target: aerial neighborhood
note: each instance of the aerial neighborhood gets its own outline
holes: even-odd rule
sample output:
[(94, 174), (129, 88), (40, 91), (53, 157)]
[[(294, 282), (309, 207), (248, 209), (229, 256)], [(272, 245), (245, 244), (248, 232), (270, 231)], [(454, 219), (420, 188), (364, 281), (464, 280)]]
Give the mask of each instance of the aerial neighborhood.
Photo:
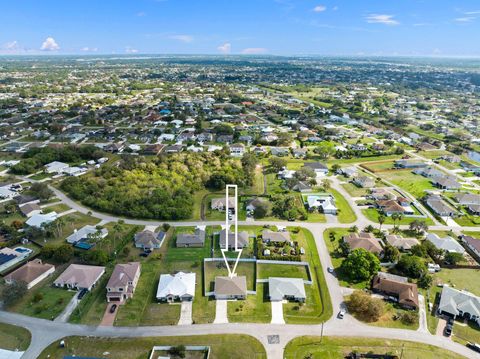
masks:
[[(118, 348), (90, 340), (97, 334), (117, 338), (122, 334), (132, 337), (149, 327), (153, 335), (133, 357), (156, 357), (176, 357), (163, 344), (184, 346), (193, 359), (198, 345), (209, 344), (213, 353), (229, 341), (239, 348), (240, 357), (266, 357), (263, 350), (278, 354), (290, 336), (319, 338), (322, 334), (345, 357), (400, 358), (404, 341), (406, 357), (421, 357), (408, 339), (434, 349), (440, 359), (471, 353), (480, 340), (480, 112), (478, 76), (467, 76), (469, 67), (435, 67), (435, 72), (423, 63), (392, 62), (389, 66), (351, 60), (279, 59), (275, 61), (196, 58), (95, 59), (93, 55), (77, 61), (41, 59), (0, 64), (0, 322), (21, 318), (33, 328), (40, 323), (51, 329), (50, 344), (41, 358), (118, 357)], [(373, 345), (373, 336), (391, 341), (393, 356), (384, 356), (390, 349)], [(340, 343), (330, 334), (351, 330), (352, 342)], [(310, 346), (283, 358), (314, 358)], [(85, 342), (67, 336), (71, 327)], [(171, 330), (171, 339), (153, 334)], [(234, 185), (237, 195), (227, 192)]]

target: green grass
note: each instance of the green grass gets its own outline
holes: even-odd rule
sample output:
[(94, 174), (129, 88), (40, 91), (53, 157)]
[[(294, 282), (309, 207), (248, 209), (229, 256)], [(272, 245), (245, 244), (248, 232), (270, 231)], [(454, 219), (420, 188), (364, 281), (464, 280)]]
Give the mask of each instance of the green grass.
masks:
[(368, 191), (367, 189), (359, 187), (354, 184), (350, 182), (346, 183), (343, 183), (342, 186), (352, 197), (362, 197), (366, 195)]
[(210, 346), (211, 352), (209, 359), (219, 359), (224, 358), (241, 359), (245, 358), (266, 359), (266, 353), (264, 348), (261, 343), (252, 337), (245, 335), (209, 335), (207, 336), (155, 337), (137, 338), (106, 338), (84, 337), (70, 337), (64, 338), (66, 344), (64, 349), (59, 347), (58, 342), (53, 343), (43, 351), (39, 357), (41, 359), (60, 359), (66, 356), (105, 357), (104, 353), (109, 352), (108, 357), (117, 359), (148, 358), (154, 345), (201, 345)]
[[(395, 319), (396, 315), (398, 318), (400, 315), (409, 311), (395, 304), (389, 303), (385, 303), (385, 313), (377, 321), (371, 322), (367, 321), (367, 324), (373, 326), (391, 328), (403, 329), (412, 330), (417, 330), (419, 325), (418, 321), (413, 324), (408, 324), (404, 323), (399, 319)], [(352, 313), (357, 319), (363, 321), (362, 318), (358, 317), (355, 313)]]
[(474, 216), (469, 214), (465, 214), (462, 216), (454, 219), (460, 226), (465, 227), (471, 227), (480, 226), (480, 216)]
[(454, 325), (453, 333), (452, 338), (456, 341), (462, 344), (466, 344), (468, 342), (476, 343), (480, 343), (480, 328), (475, 324), (470, 321), (466, 324), (457, 322)]
[(270, 277), (297, 278), (308, 279), (307, 267), (302, 265), (276, 264), (268, 264), (258, 263), (257, 266), (257, 277), (260, 279), (267, 279)]
[(436, 188), (431, 184), (430, 179), (429, 179), (420, 175), (413, 174), (410, 169), (408, 170), (394, 170), (386, 172), (378, 173), (381, 178), (386, 180), (390, 182), (404, 190), (412, 195), (418, 199), (422, 198), (425, 194), (425, 190), (432, 190)]
[(45, 213), (54, 212), (54, 210), (57, 214), (70, 210), (71, 208), (65, 204), (61, 203), (57, 204), (50, 206), (47, 207), (42, 210), (44, 214)]
[(387, 160), (392, 160), (399, 159), (402, 157), (398, 155), (387, 155), (387, 156), (365, 157), (354, 158), (346, 159), (341, 159), (329, 160), (328, 163), (330, 166), (336, 164), (342, 165), (343, 164), (356, 164), (368, 162), (373, 162)]
[[(207, 287), (207, 291), (214, 291), (214, 286), (215, 278), (218, 276), (228, 276), (228, 271), (223, 260), (221, 261), (209, 262), (205, 262), (204, 266), (205, 268), (205, 275)], [(247, 290), (255, 290), (256, 285), (255, 284), (256, 277), (255, 273), (256, 269), (256, 265), (255, 262), (239, 262), (236, 269), (237, 276), (246, 276), (247, 286)], [(235, 262), (230, 262), (230, 268), (232, 268)]]
[(269, 195), (281, 193), (285, 193), (285, 189), (282, 188), (282, 182), (284, 182), (280, 179), (278, 179), (278, 177), (276, 173), (268, 173), (267, 175), (266, 173), (267, 185), (267, 192)]
[(338, 210), (338, 221), (341, 223), (352, 223), (356, 221), (357, 217), (348, 202), (339, 192), (334, 189), (330, 189), (331, 194), (335, 197), (335, 204)]
[(44, 172), (40, 173), (34, 175), (28, 178), (39, 181), (40, 180), (42, 180), (46, 178), (50, 178), (51, 176), (51, 174), (43, 173)]
[(258, 283), (257, 286), (257, 295), (248, 295), (246, 300), (233, 301), (229, 301), (227, 305), (227, 311), (229, 322), (244, 322), (265, 323), (269, 323), (271, 320), (271, 305), (268, 296), (268, 284)]
[[(375, 208), (364, 208), (366, 209), (362, 209), (362, 213), (364, 214), (366, 218), (373, 222), (379, 223), (378, 220), (379, 215), (379, 211)], [(433, 223), (432, 219), (428, 217), (426, 218), (422, 218), (406, 217), (404, 216), (401, 221), (397, 220), (395, 223), (398, 225), (407, 225), (411, 223), (413, 221), (418, 219), (422, 221), (425, 221), (427, 225), (433, 225)], [(385, 216), (385, 219), (384, 224), (394, 224), (394, 222), (391, 216)]]
[[(30, 316), (45, 319), (53, 319), (61, 313), (67, 305), (76, 292), (60, 288), (54, 287), (53, 283), (56, 278), (64, 270), (66, 266), (61, 266), (56, 268), (55, 273), (39, 283), (27, 292), (25, 296), (20, 299), (12, 306), (7, 310)], [(35, 296), (42, 299), (37, 301), (33, 300)]]
[(293, 233), (291, 235), (293, 241), (298, 241), (299, 245), (306, 249), (305, 260), (309, 262), (313, 281), (312, 285), (306, 285), (305, 287), (307, 298), (306, 303), (302, 305), (295, 303), (288, 303), (283, 305), (285, 323), (294, 324), (311, 324), (320, 323), (326, 320), (332, 316), (333, 310), (331, 301), (326, 283), (322, 265), (319, 258), (315, 240), (311, 232), (303, 228), (297, 234)]
[(452, 352), (433, 346), (425, 344), (412, 342), (387, 339), (354, 338), (348, 337), (325, 337), (323, 338), (310, 336), (293, 339), (286, 347), (284, 358), (289, 359), (305, 358), (320, 359), (326, 358), (331, 359), (342, 359), (355, 350), (362, 353), (372, 352), (378, 354), (392, 353), (404, 359), (463, 359), (463, 357)]
[(31, 340), (31, 333), (27, 329), (20, 327), (4, 323), (0, 323), (0, 348), (8, 350), (16, 351), (14, 350), (25, 351), (30, 344)]

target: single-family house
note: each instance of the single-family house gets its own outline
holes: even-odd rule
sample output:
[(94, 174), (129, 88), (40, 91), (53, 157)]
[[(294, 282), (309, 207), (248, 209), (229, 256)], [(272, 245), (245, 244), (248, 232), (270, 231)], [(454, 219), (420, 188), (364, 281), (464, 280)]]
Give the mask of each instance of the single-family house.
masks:
[(54, 211), (45, 214), (37, 213), (32, 215), (25, 223), (30, 226), (35, 227), (41, 228), (43, 224), (44, 225), (50, 223), (56, 220), (57, 218), (57, 213)]
[(107, 291), (107, 302), (123, 302), (128, 299), (132, 298), (140, 276), (141, 270), (140, 262), (130, 262), (125, 264), (117, 264), (114, 269), (106, 287)]
[(157, 292), (156, 296), (157, 300), (165, 302), (184, 301), (192, 301), (195, 295), (196, 273), (189, 273), (179, 272), (173, 275), (169, 274), (162, 274), (158, 285)]
[(443, 176), (439, 177), (435, 177), (431, 179), (432, 184), (439, 188), (449, 190), (459, 189), (463, 186), (458, 182), (457, 182), (455, 178), (448, 176)]
[[(211, 209), (214, 210), (225, 211), (226, 207), (226, 200), (225, 196), (220, 198), (213, 198), (211, 201)], [(229, 209), (233, 210), (235, 207), (235, 199), (233, 198), (229, 198), (228, 201), (228, 205)]]
[(72, 264), (54, 281), (54, 285), (58, 287), (66, 287), (70, 289), (75, 289), (79, 290), (84, 289), (91, 290), (105, 272), (105, 267), (101, 266), (96, 266), (76, 264)]
[(40, 206), (36, 203), (32, 202), (31, 203), (27, 203), (23, 205), (20, 205), (19, 208), (23, 215), (27, 217), (30, 217), (36, 214), (40, 214), (42, 210)]
[(343, 237), (343, 239), (349, 246), (351, 250), (357, 249), (358, 248), (362, 248), (368, 251), (376, 254), (380, 254), (383, 252), (383, 248), (381, 244), (379, 239), (375, 238), (375, 236), (371, 233), (363, 232), (358, 233), (351, 233)]
[(134, 238), (135, 246), (136, 248), (140, 248), (146, 250), (151, 250), (160, 248), (164, 240), (166, 233), (162, 231), (158, 232), (154, 232), (149, 230), (145, 230), (135, 234)]
[(214, 291), (214, 295), (216, 299), (237, 299), (241, 300), (246, 299), (247, 293), (246, 276), (241, 276), (227, 277), (219, 276), (215, 278)]
[(358, 176), (353, 179), (353, 183), (359, 187), (364, 188), (371, 188), (375, 186), (375, 180), (370, 177), (364, 176)]
[(457, 215), (457, 211), (450, 206), (438, 195), (428, 195), (425, 200), (426, 205), (437, 215), (441, 217), (454, 217)]
[(335, 204), (335, 200), (333, 196), (329, 194), (324, 195), (307, 195), (306, 202), (310, 210), (316, 209), (320, 209), (323, 213), (328, 214), (337, 214), (337, 209)]
[(68, 243), (74, 244), (80, 241), (83, 241), (95, 237), (98, 239), (103, 239), (108, 235), (108, 231), (106, 228), (102, 228), (98, 229), (94, 226), (90, 225), (86, 225), (78, 230), (75, 229), (73, 233), (69, 236), (66, 239)]
[(199, 247), (203, 247), (205, 243), (205, 239), (206, 235), (205, 228), (197, 226), (194, 233), (179, 233), (176, 238), (176, 248)]
[(57, 161), (55, 161), (45, 165), (45, 172), (50, 174), (51, 173), (55, 173), (59, 174), (69, 167), (69, 165), (65, 163)]
[(387, 235), (385, 239), (386, 239), (386, 242), (392, 246), (397, 248), (403, 251), (407, 251), (411, 249), (414, 246), (419, 244), (419, 243), (418, 239), (411, 237), (413, 238), (406, 238), (399, 235), (391, 234), (393, 235)]
[(270, 301), (278, 301), (289, 300), (299, 302), (305, 302), (306, 298), (306, 295), (303, 278), (284, 278), (270, 277), (268, 279), (269, 297)]
[(35, 259), (28, 262), (19, 268), (5, 276), (5, 282), (8, 284), (12, 284), (16, 282), (22, 282), (26, 283), (28, 289), (30, 289), (44, 279), (55, 272), (55, 266), (47, 263), (42, 263), (41, 259)]
[(438, 235), (434, 233), (430, 233), (426, 236), (426, 240), (430, 241), (432, 243), (439, 249), (443, 250), (447, 252), (459, 253), (461, 254), (465, 253), (465, 250), (463, 246), (457, 241), (451, 237), (449, 236), (441, 237)]
[[(243, 232), (238, 232), (237, 244), (237, 248), (244, 248), (248, 246), (249, 244), (249, 236), (247, 232), (245, 231), (241, 231)], [(226, 249), (226, 244), (227, 240), (226, 233), (226, 229), (222, 229), (220, 233), (220, 248), (222, 249)], [(230, 250), (235, 249), (235, 235), (233, 232), (229, 232), (228, 235), (228, 249)]]
[(262, 231), (262, 240), (266, 242), (279, 243), (291, 242), (291, 239), (290, 232), (286, 231), (282, 231), (276, 232), (266, 229)]
[(402, 159), (400, 160), (395, 160), (394, 165), (394, 167), (399, 168), (406, 168), (404, 169), (411, 168), (418, 168), (427, 167), (427, 164), (423, 162), (415, 160)]
[(239, 144), (233, 144), (229, 146), (231, 156), (236, 157), (242, 157), (245, 153), (245, 145), (241, 143), (237, 143)]
[(480, 194), (475, 194), (462, 192), (454, 195), (455, 200), (461, 205), (465, 206), (472, 205), (480, 205)]
[(467, 236), (465, 235), (461, 237), (461, 239), (465, 246), (471, 250), (479, 259), (480, 257), (480, 239), (475, 238), (471, 236)]
[(437, 311), (440, 315), (445, 314), (454, 318), (464, 318), (472, 321), (479, 325), (480, 325), (480, 298), (469, 292), (464, 290), (458, 290), (444, 284), (442, 291)]
[(417, 284), (409, 283), (407, 278), (383, 272), (379, 272), (372, 280), (372, 291), (388, 296), (392, 296), (395, 297), (399, 304), (403, 307), (412, 309), (416, 309), (419, 307), (418, 292)]
[(313, 169), (317, 176), (323, 176), (327, 175), (329, 171), (327, 165), (323, 164), (325, 163), (317, 162), (306, 162), (303, 167)]

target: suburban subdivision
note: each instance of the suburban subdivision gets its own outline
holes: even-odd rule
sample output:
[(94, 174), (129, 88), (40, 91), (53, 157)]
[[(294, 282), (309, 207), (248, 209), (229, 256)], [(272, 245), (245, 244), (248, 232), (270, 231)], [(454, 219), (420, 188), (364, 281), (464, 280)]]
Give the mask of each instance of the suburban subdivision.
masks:
[[(251, 57), (165, 56), (80, 56), (0, 58), (0, 358), (369, 358), (480, 358), (480, 111), (478, 62), (395, 58), (370, 61), (355, 58)], [(226, 192), (233, 185), (236, 195)]]

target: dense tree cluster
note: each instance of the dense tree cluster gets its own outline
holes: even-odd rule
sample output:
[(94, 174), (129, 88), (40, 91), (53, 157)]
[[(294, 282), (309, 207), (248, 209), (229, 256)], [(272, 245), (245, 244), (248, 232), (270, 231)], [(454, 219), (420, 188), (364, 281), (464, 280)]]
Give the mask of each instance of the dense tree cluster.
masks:
[(11, 168), (12, 173), (22, 175), (30, 174), (39, 171), (44, 165), (54, 161), (58, 161), (72, 163), (88, 160), (97, 159), (104, 155), (103, 151), (92, 145), (88, 145), (84, 146), (68, 146), (57, 148), (50, 147), (36, 148), (32, 148), (23, 154), (23, 160), (19, 163)]
[(152, 161), (139, 157), (120, 160), (118, 166), (114, 164), (103, 166), (91, 175), (80, 178), (70, 177), (64, 180), (61, 186), (70, 196), (88, 206), (106, 212), (138, 218), (152, 218), (170, 220), (186, 219), (190, 217), (193, 209), (192, 194), (207, 187), (213, 189), (223, 189), (227, 183), (243, 186), (248, 182), (243, 168), (239, 160), (233, 159), (221, 151), (220, 153), (182, 153), (164, 156), (158, 158)]
[(341, 268), (344, 273), (351, 279), (355, 281), (361, 281), (366, 280), (370, 278), (380, 270), (380, 261), (376, 255), (362, 248), (354, 249), (342, 263)]

